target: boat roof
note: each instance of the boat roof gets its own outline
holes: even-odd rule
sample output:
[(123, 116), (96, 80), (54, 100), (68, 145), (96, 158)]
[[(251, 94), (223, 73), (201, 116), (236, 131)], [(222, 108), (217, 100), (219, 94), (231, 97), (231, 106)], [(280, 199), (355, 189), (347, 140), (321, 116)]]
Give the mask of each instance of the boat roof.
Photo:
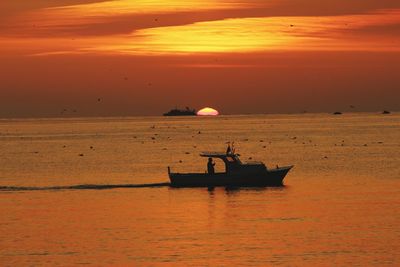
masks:
[(226, 152), (203, 152), (199, 154), (201, 155), (199, 156), (203, 157), (220, 158), (225, 158), (229, 156), (233, 156), (233, 154), (226, 154)]
[[(264, 163), (260, 161), (251, 161), (243, 163), (241, 163), (241, 161), (237, 158), (241, 155), (237, 154), (226, 154), (226, 152), (203, 152), (199, 154), (202, 157), (214, 158), (218, 158), (224, 160), (228, 158), (228, 157), (232, 157), (236, 159), (240, 164), (247, 165), (264, 165)], [(228, 159), (228, 161), (232, 161), (230, 160)]]
[(263, 162), (259, 161), (247, 161), (243, 164), (248, 165), (256, 165), (265, 164)]

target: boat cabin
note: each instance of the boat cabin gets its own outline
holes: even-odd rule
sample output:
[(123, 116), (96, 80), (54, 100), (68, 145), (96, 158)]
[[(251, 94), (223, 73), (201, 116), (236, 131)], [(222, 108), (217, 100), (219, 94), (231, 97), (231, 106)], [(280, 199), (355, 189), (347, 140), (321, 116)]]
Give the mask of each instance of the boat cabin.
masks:
[(260, 162), (249, 162), (243, 163), (240, 159), (238, 154), (219, 152), (204, 152), (200, 154), (201, 157), (214, 158), (220, 159), (224, 162), (225, 166), (225, 173), (230, 174), (253, 174), (263, 172), (268, 170), (264, 163)]

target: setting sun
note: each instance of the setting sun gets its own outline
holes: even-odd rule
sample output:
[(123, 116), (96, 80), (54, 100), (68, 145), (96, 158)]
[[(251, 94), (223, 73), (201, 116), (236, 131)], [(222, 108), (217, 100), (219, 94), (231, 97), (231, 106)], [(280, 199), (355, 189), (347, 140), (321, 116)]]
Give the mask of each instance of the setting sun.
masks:
[(214, 109), (209, 107), (206, 107), (202, 109), (197, 112), (197, 115), (202, 116), (215, 116), (219, 115), (219, 112), (218, 111)]

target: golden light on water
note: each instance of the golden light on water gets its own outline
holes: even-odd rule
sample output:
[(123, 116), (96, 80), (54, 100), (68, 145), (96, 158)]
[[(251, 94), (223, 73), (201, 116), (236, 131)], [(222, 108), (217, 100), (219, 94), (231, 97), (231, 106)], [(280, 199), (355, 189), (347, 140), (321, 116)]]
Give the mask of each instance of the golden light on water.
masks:
[(197, 115), (202, 116), (215, 116), (219, 115), (219, 112), (215, 109), (208, 107), (206, 107), (202, 109), (197, 112)]

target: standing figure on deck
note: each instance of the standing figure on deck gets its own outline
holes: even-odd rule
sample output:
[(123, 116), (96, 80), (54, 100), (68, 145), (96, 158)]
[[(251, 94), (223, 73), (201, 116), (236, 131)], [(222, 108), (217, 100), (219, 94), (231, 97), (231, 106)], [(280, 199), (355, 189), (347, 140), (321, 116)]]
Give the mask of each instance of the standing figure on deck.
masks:
[(232, 140), (232, 142), (228, 142), (228, 146), (226, 151), (226, 155), (233, 155), (235, 154), (235, 150), (234, 143)]
[(215, 174), (215, 170), (214, 169), (215, 163), (214, 163), (212, 158), (210, 158), (208, 159), (207, 168), (208, 174)]
[(232, 152), (231, 146), (229, 141), (228, 143), (228, 146), (226, 152), (227, 155), (231, 154)]
[(235, 149), (234, 142), (232, 142), (231, 149), (231, 154), (234, 155), (235, 153)]

